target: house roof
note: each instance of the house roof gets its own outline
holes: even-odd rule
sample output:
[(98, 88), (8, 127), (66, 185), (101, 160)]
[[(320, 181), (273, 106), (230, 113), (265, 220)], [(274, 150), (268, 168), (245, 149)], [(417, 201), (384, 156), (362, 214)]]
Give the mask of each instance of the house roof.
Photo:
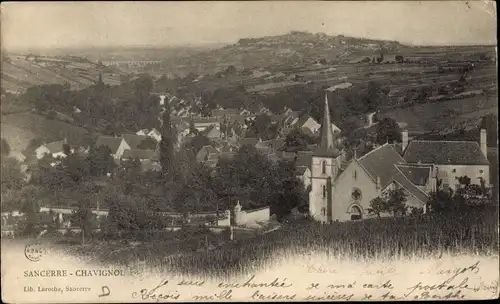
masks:
[(207, 123), (220, 124), (220, 118), (214, 117), (196, 117), (198, 118), (194, 118), (193, 121), (194, 124), (205, 124)]
[(152, 161), (159, 161), (160, 157), (160, 150), (158, 149), (156, 149), (150, 159)]
[(122, 134), (122, 137), (125, 141), (130, 147), (132, 149), (137, 149), (142, 142), (143, 141), (149, 138), (148, 137), (148, 136), (143, 135), (129, 134)]
[(298, 122), (295, 124), (298, 125), (300, 127), (302, 127), (305, 123), (306, 122), (311, 118), (312, 119), (317, 123), (318, 123), (313, 117), (308, 114), (304, 114), (300, 116)]
[(216, 138), (220, 137), (221, 133), (220, 130), (217, 129), (216, 125), (211, 125), (205, 129), (202, 133), (202, 135), (208, 138)]
[(249, 118), (245, 115), (241, 115), (239, 114), (237, 115), (232, 115), (228, 116), (228, 120), (231, 122), (235, 122), (236, 121), (242, 124), (244, 124), (246, 119)]
[(296, 174), (299, 175), (303, 175), (309, 168), (306, 166), (297, 166), (296, 169)]
[(274, 139), (270, 140), (271, 144), (271, 147), (276, 151), (284, 146), (285, 142), (285, 138), (276, 138), (278, 139)]
[(259, 141), (259, 139), (257, 138), (241, 138), (238, 142), (240, 146), (248, 145), (252, 145), (252, 146), (256, 145)]
[(284, 118), (283, 115), (279, 114), (273, 114), (269, 116), (271, 120), (271, 122), (275, 123), (279, 123), (283, 121)]
[(217, 152), (212, 152), (208, 153), (208, 155), (207, 160), (218, 160), (219, 158), (219, 153)]
[(311, 169), (312, 159), (313, 154), (312, 151), (299, 151), (297, 154), (296, 162), (296, 166), (305, 166)]
[(271, 147), (267, 146), (257, 146), (256, 144), (256, 149), (262, 154), (269, 154), (273, 153), (273, 149)]
[(479, 144), (474, 141), (441, 141), (419, 140), (415, 140), (410, 142), (404, 153), (404, 158), (407, 163), (418, 163), (444, 165), (488, 165), (490, 164), (488, 160), (482, 153)]
[(317, 135), (316, 134), (312, 132), (309, 128), (305, 127), (301, 127), (301, 132), (310, 137), (314, 137), (313, 138)]
[(217, 165), (218, 161), (217, 159), (209, 159), (211, 160), (207, 160), (205, 163), (206, 166), (212, 168), (213, 168)]
[(226, 159), (230, 160), (233, 159), (236, 154), (235, 152), (221, 152), (223, 153), (219, 153), (219, 159)]
[[(424, 192), (414, 184), (402, 173), (398, 170), (399, 172), (393, 177), (393, 181), (394, 181), (405, 189), (412, 195), (418, 199), (423, 203), (426, 204), (429, 198), (428, 194)], [(397, 166), (394, 165), (393, 168), (394, 166), (397, 170)]]
[(151, 159), (155, 153), (155, 151), (154, 150), (146, 149), (130, 149), (124, 151), (122, 158), (131, 158), (133, 159), (138, 158), (142, 160), (147, 159)]
[(64, 141), (56, 141), (58, 142), (53, 142), (45, 144), (45, 146), (50, 152), (51, 153), (63, 152), (64, 151), (63, 147), (64, 143)]
[(236, 109), (227, 109), (221, 110), (215, 109), (211, 111), (212, 116), (217, 117), (227, 116), (238, 115), (242, 112), (242, 110)]
[(200, 149), (196, 155), (197, 162), (198, 161), (200, 162), (206, 159), (211, 153), (217, 153), (218, 151), (213, 147), (209, 145), (205, 145)]
[(402, 165), (396, 165), (396, 166), (403, 175), (411, 181), (414, 185), (421, 186), (425, 186), (428, 182), (428, 181), (432, 167), (430, 166), (422, 166)]
[(105, 136), (99, 136), (96, 142), (95, 146), (98, 147), (102, 146), (106, 146), (110, 149), (112, 154), (115, 154), (123, 139), (124, 138), (119, 137)]

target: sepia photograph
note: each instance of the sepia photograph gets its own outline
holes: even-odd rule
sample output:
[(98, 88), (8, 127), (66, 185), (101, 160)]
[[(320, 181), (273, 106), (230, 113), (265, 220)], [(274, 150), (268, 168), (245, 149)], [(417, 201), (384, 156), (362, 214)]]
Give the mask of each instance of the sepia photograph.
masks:
[(2, 301), (8, 303), (252, 302), (273, 301), (403, 301), (492, 299), (500, 297), (498, 163), (497, 14), (495, 1), (223, 1), (9, 2), (1, 3), (1, 271)]

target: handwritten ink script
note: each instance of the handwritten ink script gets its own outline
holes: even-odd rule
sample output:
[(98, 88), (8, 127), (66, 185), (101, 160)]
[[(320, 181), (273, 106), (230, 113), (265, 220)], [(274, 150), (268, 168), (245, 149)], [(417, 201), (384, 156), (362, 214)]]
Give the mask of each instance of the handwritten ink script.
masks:
[(398, 277), (397, 269), (392, 267), (386, 268), (365, 270), (352, 276), (352, 280), (342, 272), (325, 266), (315, 266), (307, 265), (307, 272), (318, 280), (312, 280), (283, 277), (260, 279), (254, 275), (244, 279), (232, 281), (209, 282), (202, 280), (163, 280), (152, 286), (133, 291), (131, 295), (134, 300), (153, 302), (176, 301), (232, 301), (243, 300), (260, 301), (279, 300), (302, 301), (337, 300), (428, 300), (459, 299), (474, 298), (474, 293), (483, 298), (494, 297), (498, 292), (498, 279), (487, 282), (480, 277), (480, 261), (463, 267), (449, 268), (432, 267), (420, 272), (420, 276), (412, 278), (405, 276)]

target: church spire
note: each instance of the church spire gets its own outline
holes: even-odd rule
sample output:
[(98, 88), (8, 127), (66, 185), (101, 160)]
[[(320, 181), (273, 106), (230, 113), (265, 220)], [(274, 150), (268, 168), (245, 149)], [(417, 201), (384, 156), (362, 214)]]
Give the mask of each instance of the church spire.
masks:
[(328, 101), (328, 96), (326, 92), (325, 94), (324, 109), (323, 121), (322, 122), (320, 136), (320, 146), (321, 150), (334, 152), (336, 149), (334, 143), (334, 137), (331, 123), (330, 116)]

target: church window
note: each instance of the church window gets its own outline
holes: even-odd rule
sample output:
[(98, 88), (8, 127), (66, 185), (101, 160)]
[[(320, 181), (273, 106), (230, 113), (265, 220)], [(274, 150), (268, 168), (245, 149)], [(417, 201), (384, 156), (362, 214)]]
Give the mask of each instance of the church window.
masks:
[(353, 175), (354, 180), (358, 179), (357, 178), (357, 170), (354, 170)]
[(325, 216), (326, 214), (326, 210), (324, 207), (320, 210), (322, 211), (322, 215)]
[(322, 174), (326, 174), (326, 161), (322, 161)]
[(326, 187), (324, 184), (322, 187), (323, 192), (322, 190), (323, 194), (323, 198), (327, 197), (326, 196)]
[(481, 169), (480, 171), (479, 169), (479, 173), (483, 174), (481, 173), (485, 172)]
[(351, 195), (352, 199), (356, 200), (360, 200), (362, 196), (361, 190), (357, 188), (354, 188), (351, 193)]
[(456, 169), (453, 169), (452, 172), (455, 173), (456, 171)]

